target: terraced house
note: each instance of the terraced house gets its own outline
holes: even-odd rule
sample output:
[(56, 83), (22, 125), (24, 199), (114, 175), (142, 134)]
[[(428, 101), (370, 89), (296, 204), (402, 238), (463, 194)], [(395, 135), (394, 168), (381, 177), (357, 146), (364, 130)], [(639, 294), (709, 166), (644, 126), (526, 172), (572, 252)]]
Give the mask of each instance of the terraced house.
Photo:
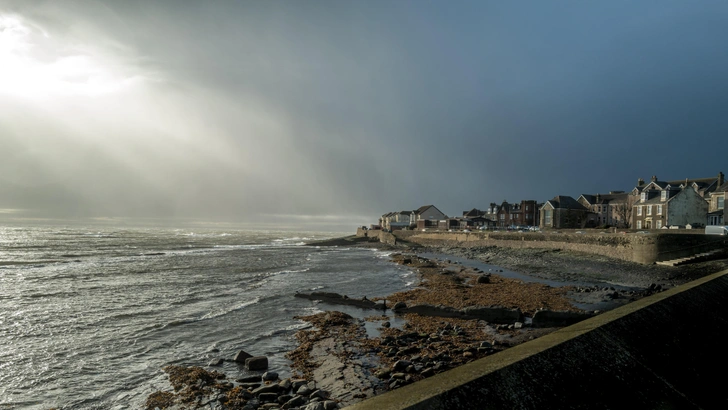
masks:
[(566, 229), (573, 228), (583, 228), (589, 226), (594, 226), (595, 220), (595, 214), (582, 204), (570, 196), (560, 195), (548, 201), (540, 208), (540, 228)]
[[(709, 202), (714, 193), (725, 183), (722, 171), (717, 177), (668, 181), (660, 181), (656, 176), (652, 177), (650, 182), (645, 184), (642, 179), (638, 180), (638, 185), (629, 193), (635, 199), (632, 212), (632, 226), (637, 229), (659, 229), (667, 227), (702, 227), (708, 223)], [(716, 194), (716, 205), (719, 199)]]
[(725, 225), (728, 220), (728, 210), (725, 206), (725, 198), (728, 191), (728, 182), (725, 182), (710, 194), (709, 204), (708, 225)]
[(629, 228), (631, 221), (631, 217), (632, 205), (629, 194), (623, 191), (612, 191), (607, 194), (597, 194), (593, 195), (587, 194), (583, 194), (576, 200), (593, 213), (594, 223), (598, 226), (614, 226), (622, 228)]

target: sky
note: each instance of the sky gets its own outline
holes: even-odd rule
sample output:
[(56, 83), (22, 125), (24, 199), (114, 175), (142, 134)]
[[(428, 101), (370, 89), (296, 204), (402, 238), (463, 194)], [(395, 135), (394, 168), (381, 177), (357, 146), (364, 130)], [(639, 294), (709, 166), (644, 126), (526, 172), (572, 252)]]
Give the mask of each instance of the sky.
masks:
[(182, 221), (187, 220), (309, 227), (346, 227), (376, 223), (380, 214), (433, 204), (452, 217), (493, 202), (545, 201), (555, 196), (632, 190), (639, 178), (669, 180), (709, 177), (728, 172), (728, 48), (728, 1), (518, 1), (317, 1), (145, 1), (0, 0), (0, 220), (120, 220), (131, 218)]

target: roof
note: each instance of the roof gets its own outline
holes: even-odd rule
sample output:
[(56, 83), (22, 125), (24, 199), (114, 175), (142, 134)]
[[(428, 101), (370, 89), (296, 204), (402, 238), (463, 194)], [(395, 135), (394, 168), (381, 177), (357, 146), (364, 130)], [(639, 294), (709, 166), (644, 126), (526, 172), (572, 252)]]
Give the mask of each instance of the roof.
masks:
[[(629, 196), (629, 193), (617, 193), (615, 194), (597, 194), (593, 195), (587, 194), (583, 194), (579, 197), (583, 197), (590, 205), (603, 204), (607, 204), (611, 202), (626, 202)], [(597, 197), (599, 198), (597, 201)]]
[(446, 214), (445, 214), (433, 205), (424, 205), (426, 206), (422, 206), (413, 212), (418, 215), (424, 212), (430, 208), (434, 208), (437, 212), (441, 213), (441, 214), (446, 216)]
[(477, 209), (475, 208), (471, 209), (473, 210), (463, 212), (463, 217), (476, 217), (485, 214), (485, 212)]
[(646, 181), (644, 185), (634, 187), (640, 192), (650, 184), (654, 184), (661, 189), (665, 189), (667, 186), (676, 187), (689, 186), (695, 185), (699, 190), (711, 192), (715, 190), (719, 178), (723, 178), (723, 174), (720, 172), (720, 176), (716, 176), (704, 178), (696, 178), (692, 179), (688, 178), (677, 180), (665, 181), (657, 180), (655, 177), (655, 180)]
[(546, 202), (551, 204), (555, 209), (565, 209), (584, 210), (588, 210), (584, 206), (573, 198), (569, 196), (559, 195)]
[(415, 214), (420, 214), (427, 210), (429, 208), (434, 206), (432, 205), (424, 205), (426, 206), (422, 206), (413, 212), (417, 213)]

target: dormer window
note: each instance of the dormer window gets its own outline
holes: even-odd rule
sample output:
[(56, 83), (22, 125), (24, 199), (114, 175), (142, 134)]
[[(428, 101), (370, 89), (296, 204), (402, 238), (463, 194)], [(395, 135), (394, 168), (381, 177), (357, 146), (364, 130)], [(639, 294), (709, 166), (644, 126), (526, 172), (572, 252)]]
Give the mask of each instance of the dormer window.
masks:
[(661, 201), (666, 201), (668, 196), (668, 191), (666, 190), (661, 192)]
[(640, 198), (642, 203), (643, 202), (647, 199), (647, 194), (646, 192), (642, 192)]

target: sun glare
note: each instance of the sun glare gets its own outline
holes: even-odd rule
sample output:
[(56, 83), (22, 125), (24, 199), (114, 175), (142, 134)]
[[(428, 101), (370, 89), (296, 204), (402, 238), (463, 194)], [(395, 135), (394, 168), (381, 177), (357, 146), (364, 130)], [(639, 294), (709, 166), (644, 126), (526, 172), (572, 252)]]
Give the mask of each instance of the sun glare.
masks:
[(76, 46), (68, 45), (56, 40), (41, 28), (25, 22), (19, 17), (0, 14), (0, 94), (5, 94), (32, 99), (74, 95), (85, 96), (93, 96), (112, 93), (122, 89), (134, 82), (134, 76), (124, 76), (118, 65), (100, 53), (92, 54), (87, 46), (81, 53)]

